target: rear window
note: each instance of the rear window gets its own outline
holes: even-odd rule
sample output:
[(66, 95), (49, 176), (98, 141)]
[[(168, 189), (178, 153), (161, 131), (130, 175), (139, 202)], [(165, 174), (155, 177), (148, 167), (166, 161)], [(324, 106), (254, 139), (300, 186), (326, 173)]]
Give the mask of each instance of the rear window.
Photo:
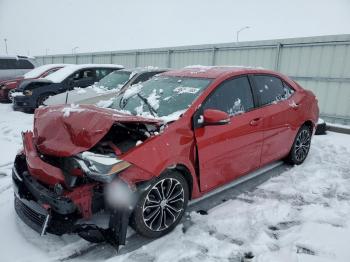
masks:
[(9, 69), (33, 69), (34, 67), (34, 65), (30, 62), (28, 60), (22, 59), (0, 59), (0, 69), (6, 70)]

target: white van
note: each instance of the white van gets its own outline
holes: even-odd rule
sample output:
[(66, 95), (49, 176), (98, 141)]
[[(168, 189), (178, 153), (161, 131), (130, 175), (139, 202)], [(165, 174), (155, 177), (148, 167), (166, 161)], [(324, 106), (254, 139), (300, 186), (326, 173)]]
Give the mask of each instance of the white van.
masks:
[(27, 72), (31, 70), (36, 67), (36, 63), (34, 58), (30, 58), (25, 56), (0, 56), (0, 81), (9, 79), (24, 75)]

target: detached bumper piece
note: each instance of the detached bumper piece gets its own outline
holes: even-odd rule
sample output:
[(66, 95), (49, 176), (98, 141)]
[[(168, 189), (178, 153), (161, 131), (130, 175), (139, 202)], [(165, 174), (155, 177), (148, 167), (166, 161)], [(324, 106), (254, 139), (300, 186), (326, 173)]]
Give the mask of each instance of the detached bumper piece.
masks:
[(58, 195), (54, 192), (50, 190), (30, 175), (28, 170), (25, 155), (17, 155), (14, 165), (12, 173), (13, 184), (15, 196), (15, 208), (16, 212), (23, 222), (40, 234), (51, 233), (56, 235), (69, 234), (77, 234), (88, 241), (97, 243), (106, 241), (118, 249), (120, 245), (125, 245), (127, 229), (129, 222), (129, 218), (131, 211), (127, 209), (112, 210), (110, 215), (109, 228), (105, 229), (93, 224), (85, 224), (77, 223), (82, 217), (79, 209), (71, 199), (67, 197)]
[(76, 211), (76, 207), (72, 201), (64, 197), (58, 196), (53, 192), (49, 190), (34, 179), (31, 176), (26, 169), (25, 156), (17, 155), (12, 173), (13, 186), (15, 197), (15, 210), (19, 217), (30, 227), (42, 235), (48, 232), (53, 234), (60, 235), (67, 233), (71, 233), (71, 230), (76, 221), (80, 218)]

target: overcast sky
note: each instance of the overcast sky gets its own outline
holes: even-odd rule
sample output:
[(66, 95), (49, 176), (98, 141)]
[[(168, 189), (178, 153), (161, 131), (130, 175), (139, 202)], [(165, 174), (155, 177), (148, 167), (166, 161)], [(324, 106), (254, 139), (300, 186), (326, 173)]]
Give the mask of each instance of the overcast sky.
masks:
[(350, 0), (243, 0), (102, 0), (0, 0), (0, 54), (5, 54), (5, 44), (3, 39), (7, 38), (8, 52), (12, 54), (34, 55), (49, 54), (71, 53), (73, 48), (78, 46), (77, 52), (104, 51), (171, 46), (228, 42), (235, 41), (236, 31), (245, 26), (251, 26), (240, 33), (240, 41), (256, 40), (337, 34), (350, 33)]

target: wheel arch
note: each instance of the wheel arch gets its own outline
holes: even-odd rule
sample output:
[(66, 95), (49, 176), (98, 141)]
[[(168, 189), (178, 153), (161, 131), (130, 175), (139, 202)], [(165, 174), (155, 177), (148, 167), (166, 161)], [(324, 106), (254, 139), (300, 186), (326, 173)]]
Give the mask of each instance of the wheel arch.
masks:
[(173, 169), (181, 173), (185, 179), (189, 187), (189, 195), (190, 199), (192, 199), (193, 187), (193, 178), (190, 171), (185, 165), (181, 164), (176, 164)]
[(305, 121), (302, 125), (302, 126), (306, 126), (310, 128), (311, 132), (313, 133), (314, 130), (316, 126), (311, 120), (309, 120)]

